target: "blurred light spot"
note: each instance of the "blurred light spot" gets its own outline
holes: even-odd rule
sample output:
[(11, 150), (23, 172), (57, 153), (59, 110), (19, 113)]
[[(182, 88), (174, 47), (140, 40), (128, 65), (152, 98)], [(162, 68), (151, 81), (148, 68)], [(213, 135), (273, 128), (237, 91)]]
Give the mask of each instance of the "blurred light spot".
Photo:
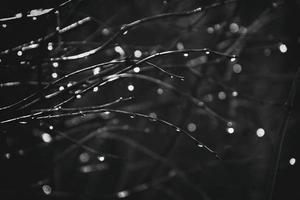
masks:
[(291, 158), (289, 161), (290, 166), (291, 165), (295, 165), (296, 161), (296, 159), (295, 158)]
[(233, 71), (236, 73), (241, 73), (242, 69), (242, 66), (240, 64), (236, 63), (233, 65)]
[(122, 58), (125, 54), (125, 52), (121, 46), (115, 46), (114, 50), (118, 53), (119, 53)]
[(127, 31), (126, 31), (122, 34), (125, 35), (129, 32)]
[(162, 88), (158, 88), (157, 90), (157, 94), (162, 95), (164, 92)]
[(280, 52), (284, 53), (288, 52), (286, 51), (288, 50), (286, 45), (282, 43), (279, 45), (279, 48)]
[(7, 24), (2, 24), (2, 27), (5, 28), (7, 27)]
[(33, 17), (32, 19), (33, 21), (37, 20), (37, 17)]
[[(201, 56), (199, 58), (200, 64), (203, 63), (207, 62), (207, 58), (208, 59), (206, 55)], [(209, 53), (208, 52), (208, 54), (209, 54)], [(196, 64), (196, 63), (195, 62), (195, 64)]]
[(24, 155), (24, 150), (20, 149), (19, 151), (18, 149), (18, 154), (20, 155)]
[(42, 139), (45, 143), (49, 143), (53, 140), (52, 139), (51, 135), (47, 133), (43, 133), (41, 137), (42, 137)]
[(93, 74), (95, 75), (99, 74), (101, 69), (99, 68), (101, 67), (97, 67), (93, 69)]
[(58, 62), (54, 62), (52, 63), (53, 67), (57, 68), (59, 65), (59, 63)]
[(43, 192), (47, 195), (50, 195), (52, 192), (52, 188), (48, 185), (43, 185), (42, 188)]
[(230, 127), (226, 129), (228, 130), (226, 131), (230, 134), (233, 134), (235, 130), (233, 129), (235, 128)]
[(238, 92), (237, 91), (233, 91), (232, 94), (233, 98), (234, 97), (238, 96)]
[(59, 89), (60, 91), (64, 90), (64, 86), (60, 86)]
[(23, 52), (22, 51), (18, 51), (17, 54), (18, 56), (22, 56)]
[(108, 28), (104, 28), (103, 30), (102, 28), (102, 34), (106, 36), (110, 34), (110, 32)]
[(9, 153), (5, 153), (5, 158), (10, 159), (11, 158), (11, 154)]
[(121, 191), (117, 193), (117, 197), (120, 198), (124, 198), (128, 196), (129, 196), (129, 192), (124, 190), (125, 191)]
[(127, 87), (129, 91), (133, 91), (134, 90), (134, 86), (130, 84), (131, 85), (127, 85), (129, 86)]
[(53, 130), (54, 128), (51, 124), (49, 127), (50, 130)]
[(265, 134), (265, 130), (261, 128), (259, 128), (258, 130), (257, 128), (256, 135), (259, 137), (263, 137)]
[(53, 44), (52, 43), (48, 43), (47, 49), (50, 51), (53, 50)]
[(234, 23), (231, 23), (229, 27), (230, 31), (233, 33), (237, 33), (239, 31), (239, 27), (238, 24)]
[(215, 24), (214, 27), (215, 30), (217, 30), (221, 29), (221, 25), (219, 24)]
[(218, 94), (218, 98), (221, 100), (227, 99), (226, 98), (226, 93), (224, 91), (220, 91)]
[(93, 90), (93, 92), (97, 92), (99, 89), (99, 87), (94, 87)]
[(234, 124), (231, 122), (227, 122), (227, 126), (230, 127)]
[(105, 159), (105, 157), (103, 156), (99, 156), (97, 157), (100, 162), (103, 162)]
[(176, 48), (179, 50), (183, 50), (184, 48), (184, 47), (183, 43), (179, 42), (176, 44)]
[(73, 84), (69, 82), (67, 85), (67, 87), (71, 87), (72, 85)]
[(138, 67), (134, 67), (133, 71), (136, 73), (139, 73), (140, 72), (140, 68)]
[(142, 52), (140, 50), (136, 50), (134, 51), (134, 55), (136, 58), (140, 58), (142, 56)]
[(235, 62), (236, 60), (236, 58), (231, 58), (230, 60), (231, 62)]
[(82, 96), (79, 94), (77, 94), (76, 97), (78, 99), (80, 99)]
[(188, 53), (184, 53), (183, 55), (184, 57), (188, 57), (190, 55)]
[(271, 54), (271, 50), (267, 48), (265, 49), (264, 50), (264, 55), (266, 56), (270, 56)]
[(149, 117), (153, 118), (157, 118), (157, 114), (153, 112), (149, 114)]
[(85, 153), (81, 153), (79, 156), (79, 161), (83, 163), (85, 163), (89, 161), (90, 157), (88, 153), (84, 152)]
[(197, 127), (196, 128), (196, 124), (192, 123), (190, 123), (187, 125), (187, 129), (191, 132), (192, 132), (196, 131)]
[(57, 78), (58, 76), (58, 74), (54, 72), (54, 73), (51, 74), (52, 78)]
[(214, 28), (210, 27), (208, 27), (207, 30), (208, 33), (211, 34), (214, 32)]
[(248, 32), (248, 29), (247, 28), (242, 26), (242, 28), (241, 26), (239, 32), (240, 30), (240, 33), (244, 34)]

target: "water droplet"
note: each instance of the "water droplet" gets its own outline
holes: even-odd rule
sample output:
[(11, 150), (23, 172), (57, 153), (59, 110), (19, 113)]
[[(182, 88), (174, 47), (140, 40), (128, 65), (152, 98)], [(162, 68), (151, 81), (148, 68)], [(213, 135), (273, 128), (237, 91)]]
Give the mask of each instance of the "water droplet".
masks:
[(158, 88), (157, 90), (157, 94), (162, 95), (164, 91), (163, 90), (162, 88)]
[(59, 63), (57, 62), (53, 62), (52, 65), (55, 69), (56, 68), (59, 66)]
[(129, 192), (125, 190), (123, 191), (121, 191), (117, 193), (117, 197), (120, 198), (127, 198), (125, 197), (129, 196)]
[(43, 192), (47, 195), (50, 195), (52, 192), (52, 188), (48, 185), (43, 185), (42, 188)]
[(220, 91), (218, 94), (218, 98), (221, 100), (227, 99), (226, 98), (226, 93), (224, 91)]
[(96, 75), (100, 73), (101, 68), (99, 67), (97, 67), (93, 69), (93, 74)]
[(290, 165), (295, 165), (296, 161), (296, 159), (295, 158), (291, 158), (289, 161)]
[(265, 130), (263, 128), (259, 128), (258, 130), (257, 128), (256, 135), (259, 137), (263, 137), (265, 134)]
[(5, 158), (10, 159), (11, 158), (11, 154), (10, 153), (6, 153), (5, 156)]
[(198, 144), (197, 146), (201, 148), (205, 147), (204, 146), (203, 144)]
[(135, 115), (130, 115), (130, 118), (134, 119), (135, 117)]
[(238, 92), (237, 91), (233, 91), (232, 94), (233, 98), (234, 97), (238, 96)]
[(180, 128), (176, 128), (176, 131), (179, 132), (181, 131)]
[(207, 30), (208, 33), (211, 34), (214, 32), (214, 28), (212, 27), (208, 27)]
[(192, 132), (196, 131), (197, 127), (196, 124), (192, 123), (190, 123), (187, 125), (187, 129), (191, 132)]
[(46, 143), (50, 143), (52, 140), (52, 136), (51, 135), (47, 133), (43, 133), (41, 136), (43, 141)]
[(235, 128), (230, 127), (226, 129), (228, 130), (226, 131), (230, 134), (233, 134), (235, 130), (233, 129)]
[(231, 67), (233, 67), (233, 71), (236, 73), (241, 73), (242, 69), (242, 66), (240, 64), (236, 63)]
[(133, 91), (134, 90), (134, 86), (130, 84), (131, 85), (127, 85), (129, 86), (127, 87), (129, 91)]
[(58, 76), (58, 74), (54, 72), (54, 73), (51, 74), (52, 78), (57, 78)]
[(90, 157), (88, 153), (85, 152), (79, 155), (79, 161), (83, 163), (85, 163), (89, 161)]
[(280, 52), (282, 53), (286, 53), (287, 51), (288, 50), (286, 45), (282, 43), (280, 43), (278, 49), (279, 47)]
[(235, 23), (231, 23), (229, 27), (230, 31), (233, 33), (237, 33), (239, 30), (239, 25)]
[(99, 87), (94, 87), (93, 90), (93, 92), (97, 92), (99, 89)]
[(136, 73), (139, 73), (140, 72), (140, 68), (138, 67), (136, 67), (132, 70)]
[(142, 52), (140, 50), (136, 50), (134, 51), (134, 55), (136, 58), (140, 58), (142, 56)]
[(205, 106), (204, 105), (204, 102), (200, 101), (198, 101), (197, 105), (201, 107)]
[(183, 50), (184, 48), (184, 47), (183, 43), (179, 42), (178, 42), (176, 46), (178, 50)]
[(24, 150), (20, 149), (19, 151), (18, 149), (18, 154), (20, 155), (24, 155)]
[(99, 156), (97, 157), (100, 162), (103, 162), (105, 160), (105, 156)]

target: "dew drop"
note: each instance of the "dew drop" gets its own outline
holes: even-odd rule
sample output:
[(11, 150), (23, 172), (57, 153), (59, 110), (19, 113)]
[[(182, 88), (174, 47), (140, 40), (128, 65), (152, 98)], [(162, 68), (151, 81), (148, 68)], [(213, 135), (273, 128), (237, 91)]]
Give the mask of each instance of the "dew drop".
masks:
[(99, 156), (97, 157), (100, 162), (103, 162), (105, 160), (105, 156)]
[(135, 115), (130, 115), (130, 118), (134, 119), (135, 117)]

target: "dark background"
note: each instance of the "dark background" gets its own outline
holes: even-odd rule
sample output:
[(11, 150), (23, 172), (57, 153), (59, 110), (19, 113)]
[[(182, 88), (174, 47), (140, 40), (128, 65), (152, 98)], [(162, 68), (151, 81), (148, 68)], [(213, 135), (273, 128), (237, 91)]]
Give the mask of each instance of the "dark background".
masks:
[[(38, 121), (25, 124), (16, 123), (1, 127), (0, 144), (1, 159), (0, 168), (0, 199), (117, 199), (120, 190), (129, 192), (128, 199), (259, 199), (267, 199), (271, 190), (272, 176), (276, 167), (275, 160), (278, 152), (281, 134), (285, 135), (272, 199), (299, 199), (300, 194), (298, 190), (299, 178), (298, 158), (299, 150), (299, 80), (295, 77), (299, 62), (299, 1), (294, 0), (278, 2), (275, 6), (273, 1), (250, 1), (242, 0), (210, 10), (200, 15), (159, 20), (139, 26), (120, 38), (106, 50), (84, 59), (73, 61), (59, 62), (59, 68), (53, 68), (52, 64), (44, 59), (65, 54), (70, 55), (90, 49), (104, 42), (116, 32), (120, 26), (138, 19), (163, 13), (191, 10), (200, 6), (210, 5), (212, 1), (178, 0), (161, 1), (131, 0), (118, 0), (106, 1), (87, 0), (83, 1), (73, 1), (59, 10), (62, 27), (88, 16), (92, 17), (91, 21), (57, 37), (57, 35), (41, 44), (40, 48), (23, 52), (23, 56), (18, 56), (16, 51), (1, 56), (0, 71), (1, 83), (20, 81), (22, 86), (0, 87), (1, 106), (5, 106), (23, 98), (32, 92), (38, 90), (39, 85), (25, 84), (29, 81), (53, 82), (51, 75), (55, 71), (59, 76), (93, 64), (121, 58), (113, 47), (119, 45), (125, 50), (125, 56), (133, 56), (135, 49), (141, 50), (144, 56), (157, 52), (176, 49), (179, 41), (187, 49), (206, 47), (215, 50), (239, 55), (237, 61), (231, 62), (227, 59), (222, 59), (215, 62), (218, 57), (192, 54), (187, 57), (180, 55), (157, 58), (154, 62), (171, 72), (185, 77), (185, 81), (178, 80), (145, 66), (141, 66), (141, 73), (161, 80), (174, 86), (187, 93), (204, 101), (211, 108), (225, 118), (233, 122), (234, 134), (227, 133), (228, 125), (190, 102), (185, 98), (158, 85), (134, 78), (122, 79), (102, 88), (96, 93), (90, 93), (68, 105), (69, 107), (99, 105), (113, 100), (119, 97), (134, 96), (133, 100), (119, 105), (114, 108), (145, 114), (155, 113), (158, 117), (188, 130), (188, 124), (193, 123), (197, 127), (191, 134), (215, 150), (223, 159), (219, 160), (210, 154), (198, 148), (189, 140), (169, 127), (137, 117), (133, 119), (127, 116), (115, 114), (54, 120)], [(7, 22), (0, 22), (0, 47), (1, 51), (38, 38), (54, 31), (58, 20), (53, 12), (34, 20), (25, 17)], [(78, 140), (98, 128), (109, 128), (85, 144), (100, 151), (125, 156), (129, 161), (122, 161), (108, 158), (102, 163), (93, 155), (80, 148), (76, 148), (69, 153), (64, 153), (73, 143), (63, 139), (49, 143), (44, 143), (40, 136), (50, 124), (54, 126), (54, 131), (49, 131), (53, 138), (59, 137), (58, 130)], [(21, 11), (25, 16), (28, 10), (55, 6), (64, 1), (3, 1), (0, 6), (0, 18), (10, 17)], [(184, 178), (178, 176), (159, 183), (160, 177), (166, 177), (175, 167), (186, 173)], [(41, 103), (25, 111), (30, 113), (30, 109), (52, 107), (57, 101)], [(293, 106), (284, 106), (291, 90), (296, 93)], [(0, 112), (1, 120), (23, 113), (19, 112)], [(134, 188), (146, 182), (148, 189), (141, 192), (135, 192)], [(233, 71), (233, 65), (239, 63), (243, 68), (239, 74)], [(259, 127), (265, 130), (264, 137), (258, 137), (255, 132)], [(156, 159), (140, 149), (147, 149), (163, 159)], [(191, 65), (201, 76), (197, 76), (186, 69)], [(48, 42), (52, 42), (55, 48), (52, 52), (46, 49)], [(288, 49), (284, 53), (279, 50), (280, 44), (285, 44)], [(127, 90), (129, 83), (135, 86), (133, 93)], [(286, 130), (282, 130), (285, 118), (289, 118)], [(92, 73), (89, 72), (75, 78), (74, 81)], [(220, 92), (225, 92), (226, 99), (219, 98)], [(45, 186), (53, 188), (50, 193), (45, 192)], [(238, 31), (234, 31), (232, 23), (238, 24)], [(293, 166), (288, 161), (295, 157), (296, 162)], [(239, 95), (235, 98), (231, 91), (238, 91)], [(163, 89), (163, 94), (157, 94), (158, 88)], [(295, 78), (296, 87), (290, 88)], [(242, 38), (245, 28), (249, 32)], [(21, 60), (30, 60), (25, 64), (21, 64)], [(58, 45), (60, 40), (66, 43)], [(107, 35), (103, 30), (108, 29)]]

